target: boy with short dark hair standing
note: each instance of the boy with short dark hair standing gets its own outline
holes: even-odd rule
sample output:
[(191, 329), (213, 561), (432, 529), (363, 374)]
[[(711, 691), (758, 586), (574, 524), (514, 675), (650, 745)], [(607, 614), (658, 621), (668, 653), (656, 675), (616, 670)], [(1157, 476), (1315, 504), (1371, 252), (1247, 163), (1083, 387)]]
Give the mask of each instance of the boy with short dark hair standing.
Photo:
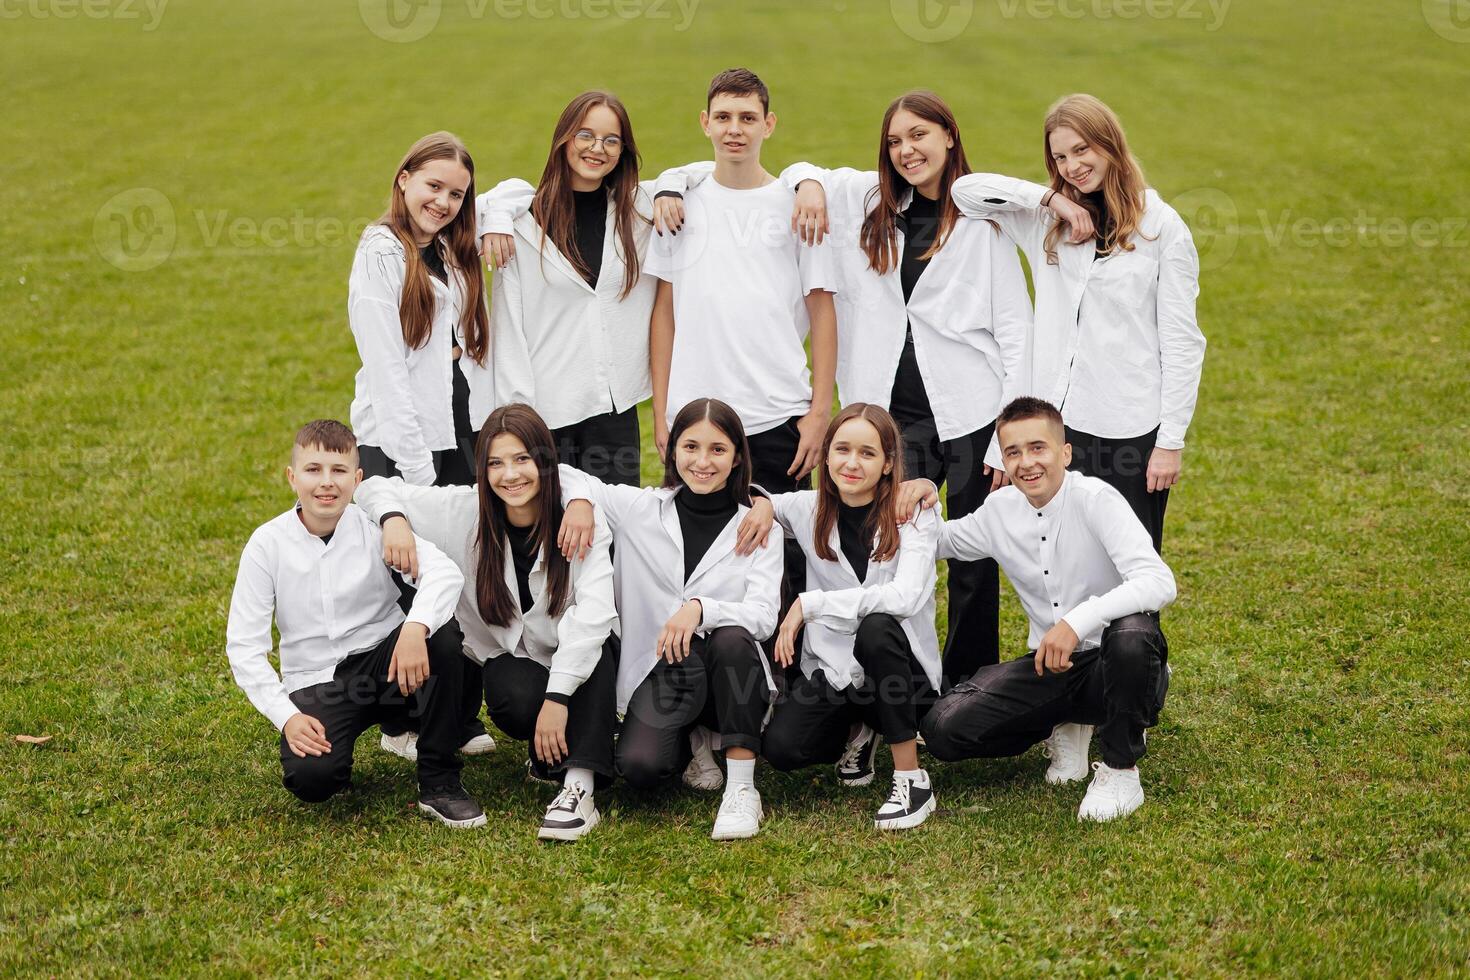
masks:
[[(417, 540), (420, 574), (416, 596), (406, 618), (398, 603), (399, 591), (383, 558), (381, 530), (350, 500), (362, 477), (354, 435), (340, 422), (319, 419), (297, 432), (286, 476), (298, 499), (296, 506), (255, 530), (242, 553), (227, 625), (227, 652), (236, 681), (253, 703), (281, 732), (280, 749), (284, 786), (304, 802), (322, 802), (350, 785), (354, 740), (370, 726), (385, 721), (419, 718), (419, 809), (450, 827), (472, 828), (487, 822), (481, 807), (462, 788), (459, 772), (461, 652), (455, 631), (441, 629), (450, 620), (463, 580), (457, 566), (430, 544)], [(280, 676), (270, 664), (272, 617), (280, 631)]]

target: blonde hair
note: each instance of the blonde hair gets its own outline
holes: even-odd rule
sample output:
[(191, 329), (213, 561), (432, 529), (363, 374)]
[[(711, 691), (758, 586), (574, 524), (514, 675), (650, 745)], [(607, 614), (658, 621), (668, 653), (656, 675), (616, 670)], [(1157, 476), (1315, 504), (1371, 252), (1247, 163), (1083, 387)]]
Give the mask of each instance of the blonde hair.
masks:
[[(1108, 163), (1103, 182), (1103, 196), (1113, 227), (1109, 230), (1098, 227), (1104, 251), (1133, 251), (1132, 237), (1138, 233), (1144, 209), (1146, 181), (1141, 167), (1129, 150), (1123, 128), (1116, 114), (1100, 100), (1088, 94), (1074, 94), (1062, 98), (1049, 109), (1044, 124), (1044, 156), (1052, 190), (1093, 211), (1093, 207), (1078, 190), (1064, 179), (1053, 156), (1050, 143), (1051, 134), (1061, 128), (1070, 128), (1077, 132), (1084, 142), (1096, 150)], [(1063, 222), (1055, 222), (1043, 242), (1047, 263), (1057, 265), (1056, 247), (1063, 234)]]

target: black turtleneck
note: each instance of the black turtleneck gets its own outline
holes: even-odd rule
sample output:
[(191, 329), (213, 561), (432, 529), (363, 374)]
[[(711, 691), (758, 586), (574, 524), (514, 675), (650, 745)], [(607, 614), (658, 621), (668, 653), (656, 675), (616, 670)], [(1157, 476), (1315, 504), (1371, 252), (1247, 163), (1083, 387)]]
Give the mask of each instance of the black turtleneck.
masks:
[(857, 506), (850, 506), (839, 501), (838, 522), (839, 545), (860, 582), (865, 581), (869, 559), (873, 550), (873, 536), (867, 524), (873, 503)]
[[(899, 222), (905, 234), (899, 272), (903, 294), (906, 304), (929, 261), (922, 257), (934, 243), (941, 219), (940, 202), (927, 199), (915, 189), (910, 206), (899, 216)], [(934, 415), (917, 361), (911, 326), (906, 323), (906, 334), (890, 397), (890, 412), (901, 425), (924, 421)]]
[(592, 191), (583, 192), (573, 191), (575, 223), (575, 236), (577, 248), (588, 270), (586, 277), (588, 284), (595, 288), (599, 277), (607, 215), (607, 192), (605, 184)]
[(443, 258), (438, 249), (437, 240), (433, 240), (427, 245), (420, 248), (421, 258), (430, 274), (442, 283), (447, 283), (447, 273)]
[(1100, 191), (1084, 195), (1086, 200), (1094, 208), (1095, 218), (1094, 223), (1096, 236), (1094, 259), (1109, 254), (1109, 250), (1105, 244), (1113, 235), (1115, 228), (1115, 221), (1108, 209), (1104, 192)]
[(520, 607), (523, 614), (532, 608), (533, 600), (529, 584), (529, 575), (536, 558), (536, 546), (533, 540), (534, 526), (518, 527), (507, 522), (505, 526), (515, 573)]
[(738, 505), (728, 484), (718, 490), (705, 494), (699, 494), (684, 486), (674, 496), (683, 541), (684, 577), (686, 582), (716, 539), (736, 514)]

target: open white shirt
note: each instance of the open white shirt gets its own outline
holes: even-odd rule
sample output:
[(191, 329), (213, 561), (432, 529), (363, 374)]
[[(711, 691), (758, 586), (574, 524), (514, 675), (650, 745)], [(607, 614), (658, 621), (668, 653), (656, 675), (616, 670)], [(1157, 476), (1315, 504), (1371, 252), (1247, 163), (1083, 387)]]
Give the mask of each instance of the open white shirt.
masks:
[(869, 559), (864, 579), (860, 581), (842, 549), (836, 521), (828, 539), (837, 560), (822, 559), (815, 549), (815, 528), (818, 491), (807, 490), (769, 496), (778, 523), (801, 545), (807, 561), (806, 587), (800, 598), (805, 623), (800, 668), (808, 679), (820, 668), (828, 684), (838, 690), (864, 682), (864, 672), (854, 655), (855, 634), (863, 619), (870, 614), (887, 614), (899, 619), (912, 651), (936, 692), (940, 689), (940, 656), (935, 625), (936, 547), (940, 520), (933, 511), (921, 511), (916, 519), (899, 527), (899, 550), (893, 558), (881, 562)]
[[(600, 270), (593, 288), (543, 232), (529, 211), (536, 190), (524, 180), (512, 177), (477, 197), (479, 234), (500, 233), (515, 236), (515, 256), (493, 275), (490, 316), (493, 341), (496, 405), (520, 402), (533, 406), (552, 429), (569, 426), (594, 416), (623, 411), (652, 396), (649, 360), (649, 324), (657, 288), (656, 279), (643, 273), (627, 296), (621, 295), (627, 266), (616, 231), (615, 204), (609, 197)], [(640, 183), (635, 202), (634, 245), (641, 270), (645, 264), (651, 232), (653, 181)], [(696, 169), (711, 170), (713, 164), (699, 164)]]
[[(332, 680), (337, 665), (350, 655), (374, 648), (406, 620), (424, 625), (432, 635), (450, 619), (463, 579), (453, 562), (428, 541), (416, 538), (420, 571), (415, 598), (406, 618), (398, 604), (399, 590), (383, 560), (381, 530), (357, 505), (348, 504), (328, 543), (307, 530), (295, 507), (256, 529), (242, 552), (228, 616), (226, 649), (234, 676), (255, 707), (279, 729), (298, 711), (288, 693)], [(280, 633), (280, 676), (270, 664), (273, 616)]]
[[(672, 284), (675, 328), (667, 403), (669, 425), (683, 406), (700, 397), (718, 398), (735, 408), (749, 436), (766, 431), (811, 410), (812, 389), (803, 342), (811, 330), (804, 297), (813, 290), (833, 290), (835, 276), (827, 246), (803, 247), (790, 227), (794, 195), (779, 179), (756, 189), (731, 189), (711, 177), (684, 192), (685, 224), (678, 234), (656, 237), (650, 244), (645, 272)], [(658, 180), (659, 189), (681, 190), (683, 185), (668, 182), (668, 171)]]
[(601, 516), (597, 517), (593, 542), (585, 557), (571, 561), (567, 601), (560, 616), (549, 615), (549, 591), (543, 554), (539, 550), (527, 579), (533, 606), (521, 610), (515, 570), (508, 539), (503, 542), (505, 583), (518, 612), (506, 626), (489, 625), (480, 615), (477, 597), (479, 518), (478, 492), (475, 487), (417, 487), (396, 478), (373, 477), (360, 484), (354, 499), (377, 522), (396, 510), (408, 520), (416, 536), (432, 541), (459, 568), (465, 580), (454, 612), (464, 635), (465, 653), (479, 664), (504, 654), (531, 659), (549, 669), (547, 692), (570, 696), (588, 679), (602, 655), (604, 642), (617, 624), (610, 553), (611, 534)]
[(980, 508), (965, 517), (942, 523), (936, 557), (968, 561), (994, 557), (1017, 593), (1030, 623), (1029, 646), (1033, 651), (1050, 628), (1064, 618), (1079, 638), (1079, 649), (1098, 647), (1106, 625), (1127, 614), (1159, 611), (1177, 596), (1173, 573), (1154, 550), (1151, 538), (1120, 493), (1100, 480), (1069, 470), (1058, 493), (1043, 507), (1037, 510), (1016, 486), (1007, 486), (990, 494)]
[(1068, 427), (1111, 440), (1137, 437), (1158, 428), (1156, 447), (1182, 449), (1196, 403), (1206, 343), (1197, 323), (1198, 257), (1187, 225), (1153, 190), (1148, 188), (1139, 230), (1129, 239), (1134, 248), (1095, 259), (1095, 242), (1057, 244), (1058, 265), (1048, 265), (1043, 243), (1056, 215), (1039, 204), (1048, 187), (994, 174), (970, 174), (955, 181), (951, 194), (964, 215), (993, 220), (1023, 250), (1031, 267), (1036, 298), (1029, 392), (1058, 406)]
[[(445, 261), (448, 285), (429, 275), (435, 301), (431, 331), (424, 346), (413, 350), (404, 341), (399, 306), (406, 273), (406, 255), (401, 241), (384, 225), (371, 225), (364, 231), (356, 252), (349, 281), (348, 320), (363, 365), (355, 376), (355, 393), (350, 410), (351, 425), (360, 444), (377, 447), (395, 462), (408, 482), (427, 486), (435, 479), (432, 452), (456, 448), (453, 414), (453, 346), (464, 348), (458, 325), (468, 302), (465, 279), (446, 254)], [(495, 404), (490, 354), (480, 366), (465, 352), (458, 361), (469, 387), (469, 411), (472, 428), (478, 430)]]
[[(1027, 348), (1032, 321), (1031, 303), (1015, 246), (989, 222), (959, 219), (940, 250), (928, 261), (906, 304), (900, 274), (904, 232), (896, 228), (897, 261), (884, 275), (873, 271), (859, 241), (863, 224), (877, 199), (878, 172), (842, 168), (827, 170), (801, 162), (785, 169), (780, 180), (794, 191), (806, 178), (818, 181), (826, 192), (834, 263), (838, 269), (835, 301), (839, 333), (837, 381), (842, 403), (867, 402), (888, 408), (908, 326), (912, 327), (916, 359), (930, 399), (939, 439), (953, 440), (989, 425), (1008, 401), (1025, 392)], [(993, 445), (985, 462), (1000, 468), (999, 449)], [(898, 205), (906, 211), (915, 193), (909, 188)]]
[[(674, 500), (676, 492), (693, 492), (683, 488), (639, 488), (604, 483), (589, 475), (563, 465), (560, 471), (567, 499), (588, 499), (603, 514), (615, 537), (614, 580), (622, 643), (617, 682), (617, 711), (623, 714), (634, 692), (658, 662), (656, 643), (665, 624), (687, 601), (698, 599), (703, 611), (697, 634), (703, 636), (722, 626), (743, 626), (757, 642), (770, 638), (776, 627), (783, 567), (782, 534), (775, 526), (765, 545), (745, 557), (735, 554), (737, 530), (749, 508), (743, 504), (709, 548), (686, 582), (684, 578), (683, 537)], [(760, 654), (769, 692), (775, 691), (767, 656)]]

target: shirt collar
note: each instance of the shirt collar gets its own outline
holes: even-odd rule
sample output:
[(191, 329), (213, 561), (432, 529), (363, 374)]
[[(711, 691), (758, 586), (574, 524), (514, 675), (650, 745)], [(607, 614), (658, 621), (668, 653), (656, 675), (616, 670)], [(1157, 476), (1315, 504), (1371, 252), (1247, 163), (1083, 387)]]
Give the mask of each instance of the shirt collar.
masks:
[(1046, 518), (1053, 519), (1061, 513), (1064, 508), (1068, 489), (1075, 476), (1075, 472), (1069, 470), (1064, 475), (1063, 481), (1057, 492), (1049, 502), (1038, 511), (1033, 506), (1031, 509)]

